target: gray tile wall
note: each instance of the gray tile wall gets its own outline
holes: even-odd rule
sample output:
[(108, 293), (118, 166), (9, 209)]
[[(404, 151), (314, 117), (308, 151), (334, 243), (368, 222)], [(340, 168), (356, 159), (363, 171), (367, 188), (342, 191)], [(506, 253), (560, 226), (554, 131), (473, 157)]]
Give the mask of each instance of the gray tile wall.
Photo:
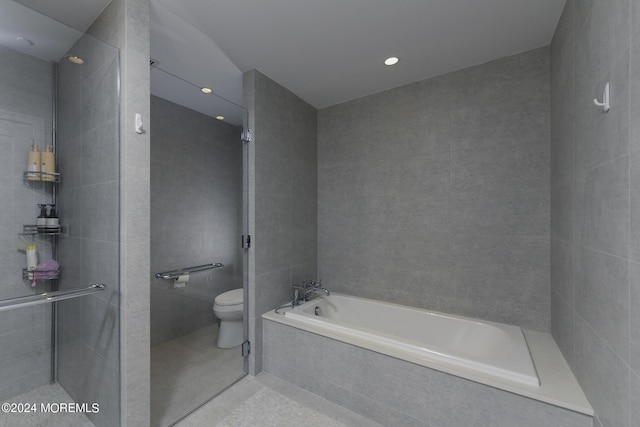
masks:
[[(568, 0), (551, 44), (551, 127), (552, 137), (551, 198), (551, 311), (552, 332), (596, 412), (596, 425), (604, 427), (628, 427), (640, 425), (638, 386), (640, 382), (640, 336), (636, 331), (640, 329), (640, 267), (638, 253), (640, 190), (640, 122), (638, 118), (640, 98), (640, 5), (637, 1), (621, 0), (602, 2), (591, 0)], [(594, 98), (601, 99), (605, 82), (611, 82), (611, 110), (606, 114), (592, 103)]]
[(564, 427), (592, 427), (591, 417), (487, 386), (314, 334), (265, 319), (264, 324), (264, 370), (272, 374), (384, 425), (395, 426), (438, 427), (481, 426)]
[(319, 110), (318, 120), (318, 270), (327, 287), (338, 292), (509, 323), (544, 331), (549, 330), (550, 307), (549, 288), (549, 50), (542, 48)]
[[(150, 126), (149, 37), (149, 0), (112, 0), (102, 13), (87, 31), (91, 34), (111, 45), (118, 47), (121, 53), (121, 69), (120, 132), (121, 147), (119, 160), (120, 168), (120, 269), (121, 303), (120, 312), (121, 346), (120, 356), (121, 394), (120, 405), (122, 426), (146, 427), (150, 423), (150, 285), (149, 281), (150, 261), (150, 142), (148, 130)], [(134, 121), (136, 112), (140, 114), (147, 132), (142, 134), (135, 133)]]
[[(53, 73), (50, 63), (10, 49), (0, 45), (0, 154), (0, 201), (0, 270), (4, 276), (0, 284), (0, 299), (19, 297), (51, 290), (46, 281), (38, 281), (35, 288), (22, 280), (22, 269), (26, 267), (26, 257), (24, 251), (18, 251), (16, 245), (24, 224), (34, 224), (39, 211), (37, 203), (51, 203), (51, 184), (23, 182), (23, 174), (27, 166), (27, 153), (33, 143), (37, 144), (42, 152), (46, 144), (51, 144), (52, 96)], [(51, 375), (50, 367), (51, 355), (51, 313), (49, 305), (35, 306), (0, 312), (0, 399), (6, 399), (50, 382)], [(38, 244), (40, 261), (51, 257), (50, 238), (24, 238), (23, 241)]]
[(100, 413), (88, 415), (95, 426), (118, 426), (120, 421), (119, 405), (120, 401), (119, 362), (120, 342), (119, 229), (119, 99), (118, 95), (119, 61), (119, 50), (85, 34), (67, 53), (85, 59), (85, 65), (79, 66), (63, 59), (59, 62), (57, 156), (61, 182), (58, 187), (58, 211), (61, 223), (65, 226), (65, 235), (59, 239), (59, 258), (62, 274), (60, 282), (61, 289), (83, 286), (93, 283), (105, 283), (108, 291), (77, 299), (63, 301), (58, 304), (58, 354), (59, 358), (58, 381), (77, 402), (99, 402)]
[(250, 339), (253, 343), (248, 372), (255, 374), (261, 371), (262, 314), (292, 299), (292, 284), (316, 278), (317, 227), (317, 115), (315, 109), (287, 90), (258, 71), (252, 70), (244, 74), (244, 90), (245, 104), (248, 108), (253, 136), (249, 154), (250, 172), (249, 228), (253, 243), (249, 263), (249, 309)]
[[(151, 104), (153, 143), (151, 151), (151, 346), (158, 345), (216, 322), (212, 308), (215, 297), (224, 291), (242, 287), (242, 251), (240, 246), (242, 203), (242, 146), (239, 127), (225, 123), (152, 95)], [(226, 267), (193, 274), (185, 288), (174, 289), (173, 282), (154, 278), (154, 273), (220, 261)]]

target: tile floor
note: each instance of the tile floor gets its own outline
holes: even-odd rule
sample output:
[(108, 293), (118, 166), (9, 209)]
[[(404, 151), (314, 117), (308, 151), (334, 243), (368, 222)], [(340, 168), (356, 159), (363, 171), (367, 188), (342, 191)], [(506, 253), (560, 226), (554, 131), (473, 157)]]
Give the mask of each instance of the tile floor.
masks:
[(256, 377), (245, 377), (234, 385), (178, 423), (175, 427), (323, 427), (383, 427), (373, 421), (266, 373), (262, 373)]
[(67, 427), (93, 427), (93, 425), (85, 415), (80, 413), (65, 413), (61, 412), (55, 413), (40, 411), (40, 403), (62, 403), (73, 402), (73, 400), (69, 395), (59, 384), (55, 384), (45, 385), (7, 400), (8, 403), (36, 403), (37, 412), (26, 413), (0, 413), (0, 426), (17, 427), (49, 426), (54, 427), (62, 426)]
[[(383, 427), (373, 421), (266, 373), (253, 377), (244, 376), (242, 359), (239, 348), (223, 350), (213, 345), (217, 332), (217, 326), (211, 326), (152, 349), (152, 427), (170, 426), (186, 414), (193, 411), (174, 426), (179, 427)], [(37, 426), (93, 427), (92, 423), (82, 414), (36, 414), (0, 414), (0, 426), (22, 427)], [(8, 402), (72, 402), (71, 398), (59, 384), (51, 384), (13, 398)]]
[(171, 425), (184, 416), (194, 410), (244, 376), (243, 361), (239, 347), (228, 349), (220, 349), (215, 346), (218, 330), (218, 325), (212, 325), (151, 349), (151, 427), (165, 427)]

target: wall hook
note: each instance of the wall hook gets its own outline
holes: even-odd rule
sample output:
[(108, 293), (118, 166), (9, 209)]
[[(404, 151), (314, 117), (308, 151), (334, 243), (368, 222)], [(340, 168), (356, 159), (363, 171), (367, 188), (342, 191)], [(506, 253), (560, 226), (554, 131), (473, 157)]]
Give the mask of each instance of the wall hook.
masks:
[(145, 133), (141, 116), (139, 113), (136, 113), (135, 116), (135, 130), (137, 134), (141, 134)]
[(596, 99), (594, 99), (594, 103), (596, 106), (603, 107), (603, 110), (606, 114), (610, 109), (610, 84), (611, 83), (607, 82), (604, 88), (603, 94), (603, 98), (602, 102), (601, 102)]

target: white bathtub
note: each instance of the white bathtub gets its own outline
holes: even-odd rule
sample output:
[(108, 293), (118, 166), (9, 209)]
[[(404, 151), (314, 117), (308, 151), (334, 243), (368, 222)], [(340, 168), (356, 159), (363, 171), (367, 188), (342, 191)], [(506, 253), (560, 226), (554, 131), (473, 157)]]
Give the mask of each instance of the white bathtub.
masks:
[(501, 381), (506, 381), (537, 388), (540, 382), (522, 330), (515, 326), (429, 311), (362, 298), (331, 293), (333, 294), (312, 300), (286, 312), (283, 317), (295, 326), (307, 325), (310, 331), (411, 362), (453, 373), (463, 372), (463, 376), (473, 379), (495, 377)]

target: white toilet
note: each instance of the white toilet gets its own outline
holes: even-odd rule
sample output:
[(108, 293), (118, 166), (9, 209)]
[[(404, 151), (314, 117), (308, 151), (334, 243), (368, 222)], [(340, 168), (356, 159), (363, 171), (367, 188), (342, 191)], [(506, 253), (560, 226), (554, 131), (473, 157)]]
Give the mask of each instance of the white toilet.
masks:
[(216, 345), (220, 348), (230, 348), (238, 346), (244, 341), (243, 312), (244, 310), (243, 289), (239, 288), (225, 292), (217, 296), (214, 301), (213, 310), (216, 316), (220, 321), (219, 333)]

